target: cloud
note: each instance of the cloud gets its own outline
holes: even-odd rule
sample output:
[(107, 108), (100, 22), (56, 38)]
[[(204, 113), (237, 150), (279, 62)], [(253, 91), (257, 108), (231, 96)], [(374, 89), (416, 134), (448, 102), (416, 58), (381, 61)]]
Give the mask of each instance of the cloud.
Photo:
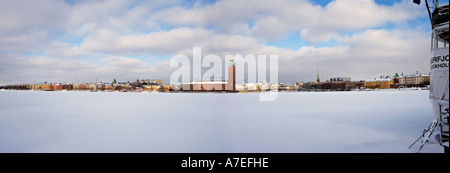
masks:
[(83, 1), (75, 3), (69, 12), (70, 17), (67, 23), (67, 30), (72, 34), (81, 37), (97, 32), (98, 29), (107, 29), (122, 33), (145, 32), (158, 30), (160, 27), (154, 18), (155, 12), (167, 7), (176, 6), (179, 2), (176, 0), (148, 1), (110, 0), (103, 0), (99, 1)]
[(377, 4), (372, 0), (342, 0), (338, 1), (333, 1), (324, 7), (320, 12), (315, 14), (314, 20), (308, 21), (308, 26), (301, 31), (301, 37), (311, 42), (315, 43), (328, 40), (334, 38), (339, 37), (340, 33), (346, 31), (353, 31), (375, 27), (379, 27), (389, 23), (401, 23), (416, 18), (420, 13), (420, 7), (413, 4), (408, 1), (403, 1), (399, 3), (396, 3), (392, 6), (386, 6)]
[(278, 38), (286, 34), (286, 32), (292, 31), (301, 27), (301, 19), (307, 17), (297, 14), (308, 14), (313, 7), (308, 1), (277, 1), (277, 4), (267, 0), (252, 0), (248, 1), (231, 0), (227, 1), (218, 1), (215, 3), (192, 8), (187, 8), (178, 6), (169, 8), (154, 13), (154, 19), (161, 22), (172, 26), (179, 27), (193, 26), (196, 27), (209, 27), (221, 33), (230, 34), (241, 34), (257, 36), (263, 38)]
[(54, 82), (67, 82), (79, 79), (82, 79), (78, 75), (82, 72), (88, 69), (96, 68), (96, 66), (92, 64), (84, 62), (74, 59), (64, 59), (46, 56), (30, 56), (14, 53), (4, 53), (0, 55), (0, 85), (10, 84), (27, 83), (40, 83), (45, 81)]
[(68, 17), (67, 11), (69, 10), (69, 6), (61, 1), (53, 0), (32, 1), (18, 0), (12, 1), (2, 1), (2, 5), (0, 7), (0, 34), (13, 34), (22, 33), (22, 31), (39, 30), (44, 30), (56, 28), (61, 27), (61, 25)]
[(33, 1), (15, 0), (13, 1), (2, 1), (0, 8), (0, 51), (31, 52), (39, 52), (53, 36), (53, 34), (61, 31), (64, 27), (64, 23), (69, 17), (67, 11), (70, 11), (70, 6), (60, 1), (53, 0)]
[(15, 84), (31, 83), (54, 82), (58, 83), (69, 82), (93, 82), (96, 80), (106, 82), (110, 82), (115, 78), (120, 81), (131, 81), (137, 78), (144, 79), (161, 79), (165, 81), (169, 80), (170, 74), (174, 69), (170, 68), (168, 60), (158, 62), (151, 64), (133, 58), (110, 56), (103, 58), (99, 58), (98, 63), (92, 63), (84, 62), (79, 59), (64, 59), (46, 56), (21, 56), (23, 55), (9, 53), (0, 55), (0, 67), (0, 85)]
[[(314, 80), (317, 68), (319, 67), (323, 78), (328, 78), (342, 76), (349, 76), (356, 80), (364, 80), (383, 75), (399, 73), (403, 72), (407, 74), (417, 71), (424, 73), (429, 71), (428, 59), (429, 55), (429, 41), (428, 34), (413, 30), (399, 30), (371, 29), (349, 36), (338, 38), (338, 45), (334, 47), (323, 47), (319, 48), (313, 47), (303, 47), (295, 52), (289, 52), (288, 56), (293, 57), (286, 60), (280, 60), (280, 66), (282, 66), (284, 72), (280, 72), (280, 79), (287, 81), (295, 80), (293, 78)], [(287, 77), (291, 74), (298, 74), (291, 77)]]
[(301, 30), (301, 38), (311, 42), (311, 43), (326, 42), (331, 39), (339, 36), (341, 32), (348, 31), (353, 31), (382, 26), (388, 23), (402, 23), (415, 18), (421, 13), (420, 7), (405, 0), (401, 2), (388, 6), (377, 4), (372, 0), (344, 0), (332, 1), (324, 7), (312, 4), (308, 1), (277, 1), (277, 4), (270, 1), (239, 1), (231, 0), (229, 1), (219, 1), (215, 3), (195, 8), (186, 8), (177, 6), (154, 12), (155, 20), (177, 27), (210, 27), (219, 32), (230, 34), (247, 34), (260, 39), (281, 39), (286, 37), (290, 33)]
[[(294, 50), (258, 44), (252, 44), (241, 51), (231, 52), (223, 52), (217, 55), (223, 58), (225, 54), (260, 55), (279, 55), (279, 76), (280, 82), (289, 82), (314, 80), (317, 68), (320, 68), (322, 79), (340, 76), (349, 76), (356, 80), (367, 79), (397, 72), (411, 73), (417, 71), (428, 72), (428, 35), (414, 30), (380, 30), (369, 30), (349, 36), (344, 36), (338, 39), (338, 45), (330, 47), (321, 47), (307, 46)], [(152, 64), (124, 56), (110, 56), (103, 58), (99, 58), (99, 63), (92, 64), (84, 62), (80, 59), (63, 59), (43, 56), (31, 57), (26, 57), (18, 55), (10, 55), (3, 58), (1, 66), (9, 66), (2, 72), (11, 78), (16, 77), (34, 81), (51, 80), (64, 81), (64, 79), (72, 79), (72, 81), (92, 81), (94, 76), (107, 81), (111, 78), (116, 78), (122, 80), (133, 80), (137, 78), (158, 78), (168, 81), (170, 75), (175, 69), (169, 67), (169, 61), (165, 60)], [(202, 49), (202, 56), (218, 52), (211, 49)], [(192, 48), (188, 48), (178, 53), (190, 56), (192, 55)], [(237, 41), (229, 41), (233, 43)]]
[(44, 48), (45, 54), (51, 57), (66, 58), (79, 58), (94, 57), (98, 57), (100, 56), (92, 52), (90, 52), (75, 45), (71, 45), (70, 43), (64, 42), (56, 42), (54, 41), (50, 43), (49, 44), (45, 50)]
[[(280, 82), (293, 82), (303, 80), (314, 80), (318, 66), (323, 77), (350, 76), (354, 79), (365, 79), (389, 72), (428, 72), (427, 60), (429, 49), (429, 31), (407, 25), (410, 20), (420, 23), (420, 18), (426, 18), (426, 12), (418, 6), (406, 0), (388, 6), (379, 4), (372, 0), (335, 0), (324, 6), (316, 5), (306, 0), (293, 1), (283, 0), (279, 1), (257, 0), (242, 1), (238, 0), (217, 1), (209, 3), (177, 1), (127, 1), (123, 0), (75, 1), (72, 5), (61, 1), (44, 0), (46, 1), (5, 1), (0, 8), (0, 84), (51, 81), (92, 81), (96, 76), (101, 80), (133, 80), (137, 78), (158, 78), (167, 80), (174, 69), (169, 68), (169, 59), (160, 58), (150, 63), (144, 57), (170, 57), (177, 54), (192, 55), (192, 48), (198, 46), (202, 47), (202, 55), (216, 54), (222, 57), (227, 54), (279, 55)], [(271, 40), (280, 41), (297, 34), (302, 42), (297, 50), (267, 45)]]
[(238, 35), (220, 35), (211, 30), (207, 30), (200, 28), (178, 28), (167, 31), (153, 32), (146, 34), (138, 34), (122, 35), (110, 30), (100, 30), (95, 34), (89, 36), (82, 42), (80, 47), (83, 49), (108, 53), (128, 55), (144, 54), (148, 53), (163, 54), (172, 54), (187, 49), (191, 49), (196, 46), (200, 46), (206, 49), (214, 50), (220, 52), (241, 50), (250, 47), (256, 43), (254, 39)]
[(40, 51), (46, 45), (41, 43), (46, 42), (49, 40), (49, 33), (43, 30), (33, 30), (29, 31), (26, 31), (22, 33), (13, 34), (9, 35), (0, 35), (0, 51), (12, 51), (27, 52)]

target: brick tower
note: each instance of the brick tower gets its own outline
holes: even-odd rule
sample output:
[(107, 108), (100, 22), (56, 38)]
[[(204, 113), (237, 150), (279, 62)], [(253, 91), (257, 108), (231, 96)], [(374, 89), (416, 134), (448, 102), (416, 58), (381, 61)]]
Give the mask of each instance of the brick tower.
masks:
[(229, 91), (233, 91), (234, 93), (235, 89), (235, 66), (233, 58), (230, 59), (230, 60), (228, 72), (228, 79), (227, 90)]

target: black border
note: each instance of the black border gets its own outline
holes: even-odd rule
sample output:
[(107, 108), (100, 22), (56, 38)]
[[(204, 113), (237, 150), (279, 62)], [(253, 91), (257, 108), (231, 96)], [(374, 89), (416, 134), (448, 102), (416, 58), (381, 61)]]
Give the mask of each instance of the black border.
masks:
[[(88, 170), (115, 171), (119, 170), (134, 171), (145, 171), (145, 172), (158, 170), (171, 171), (193, 171), (198, 172), (223, 171), (227, 172), (238, 171), (267, 171), (292, 170), (299, 170), (293, 172), (312, 172), (309, 170), (328, 171), (359, 171), (363, 172), (372, 171), (377, 171), (390, 172), (396, 170), (403, 172), (412, 171), (416, 172), (419, 170), (430, 172), (447, 168), (450, 162), (448, 154), (438, 153), (409, 153), (401, 154), (395, 153), (393, 154), (381, 153), (281, 153), (0, 153), (0, 164), (3, 168), (10, 167), (22, 169), (22, 168), (40, 169), (68, 168), (71, 170), (77, 170), (85, 172)], [(208, 170), (208, 168), (185, 168), (181, 167), (182, 160), (189, 159), (199, 159), (216, 160), (216, 163), (220, 162), (225, 163), (228, 158), (268, 158), (268, 167), (226, 167), (215, 164), (213, 170)], [(63, 169), (60, 171), (69, 171)]]

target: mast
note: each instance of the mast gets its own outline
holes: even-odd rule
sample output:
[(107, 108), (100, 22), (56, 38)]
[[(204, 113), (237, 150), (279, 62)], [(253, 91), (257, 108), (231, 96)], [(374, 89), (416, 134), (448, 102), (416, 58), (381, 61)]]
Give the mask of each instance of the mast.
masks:
[[(449, 4), (439, 5), (439, 0), (433, 0), (430, 5), (427, 0), (424, 1), (427, 9), (431, 25), (432, 34), (431, 37), (430, 66), (430, 93), (429, 97), (432, 106), (434, 119), (428, 128), (425, 129), (422, 135), (419, 139), (423, 137), (422, 142), (417, 152), (428, 142), (435, 128), (439, 128), (439, 133), (437, 137), (439, 144), (444, 147), (444, 152), (449, 154), (449, 79), (449, 51), (448, 47), (449, 41)], [(420, 4), (420, 0), (414, 0), (414, 3)], [(432, 13), (430, 10), (432, 7)], [(433, 5), (433, 7), (428, 6)]]

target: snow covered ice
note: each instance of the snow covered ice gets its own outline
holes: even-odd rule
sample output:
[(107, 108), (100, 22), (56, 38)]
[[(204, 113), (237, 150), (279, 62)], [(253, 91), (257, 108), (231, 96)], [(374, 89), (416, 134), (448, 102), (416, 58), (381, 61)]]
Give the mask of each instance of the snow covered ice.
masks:
[[(79, 92), (65, 91), (55, 92), (33, 91), (0, 91), (0, 152), (141, 152), (145, 153), (166, 152), (249, 152), (265, 153), (269, 152), (330, 153), (352, 152), (365, 153), (392, 152), (396, 153), (415, 152), (418, 145), (408, 148), (422, 133), (423, 129), (427, 127), (433, 120), (431, 104), (428, 98), (430, 91), (401, 91), (387, 90), (381, 91), (330, 92), (280, 92), (277, 99), (271, 102), (259, 102), (259, 93), (130, 93), (108, 92)], [(443, 148), (435, 141), (434, 136), (421, 152), (432, 152), (443, 153)]]

